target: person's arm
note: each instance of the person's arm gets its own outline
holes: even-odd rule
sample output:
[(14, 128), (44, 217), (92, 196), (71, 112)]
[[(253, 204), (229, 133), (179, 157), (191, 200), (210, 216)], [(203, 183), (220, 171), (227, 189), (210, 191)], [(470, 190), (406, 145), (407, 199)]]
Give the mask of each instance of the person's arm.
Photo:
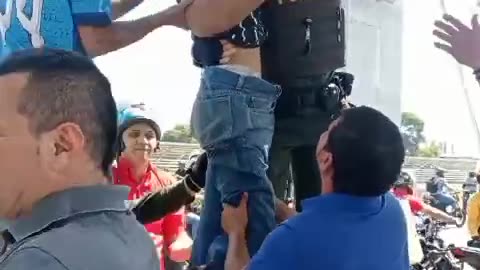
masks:
[(233, 233), (228, 235), (228, 247), (226, 259), (225, 264), (225, 270), (240, 270), (244, 269), (248, 265), (250, 261), (250, 257), (247, 246), (246, 237), (244, 233)]
[(450, 223), (455, 223), (455, 219), (444, 212), (429, 205), (425, 204), (423, 204), (423, 207), (422, 212), (428, 215), (437, 220), (444, 221)]
[(33, 270), (31, 269), (40, 270), (69, 270), (61, 261), (46, 251), (42, 249), (38, 248), (30, 248), (17, 251), (2, 262), (1, 269), (4, 270)]
[(139, 4), (143, 2), (143, 0), (112, 0), (112, 20), (115, 20), (123, 16), (132, 10), (139, 5)]
[(120, 14), (112, 14), (112, 4), (111, 0), (89, 0), (87, 1), (72, 1), (72, 12), (75, 23), (78, 27), (78, 29), (83, 46), (87, 54), (92, 57), (103, 55), (116, 50), (123, 48), (140, 40), (148, 34), (161, 26), (170, 25), (180, 26), (184, 25), (184, 8), (190, 4), (189, 0), (154, 14), (130, 21), (111, 21)]
[(137, 202), (132, 211), (137, 215), (137, 220), (143, 224), (147, 224), (160, 219), (164, 217), (166, 214), (177, 211), (183, 206), (192, 203), (195, 198), (195, 194), (199, 192), (205, 185), (206, 177), (206, 173), (208, 165), (207, 153), (202, 153), (198, 158), (196, 162), (192, 164), (190, 168), (187, 168), (186, 173), (182, 180), (169, 187), (154, 193)]
[[(240, 1), (236, 0), (195, 0), (186, 10), (186, 17), (187, 23), (193, 34), (199, 37), (206, 37), (221, 33), (229, 29), (238, 24), (265, 1), (263, 0), (244, 0)], [(209, 16), (209, 14), (215, 14), (215, 16)]]
[(147, 224), (163, 218), (168, 214), (177, 211), (184, 206), (193, 202), (195, 198), (195, 192), (199, 192), (196, 189), (194, 192), (185, 179), (181, 181), (179, 181), (172, 185), (156, 192), (150, 194), (138, 201), (136, 201), (132, 211), (134, 212), (138, 221), (143, 224)]
[(296, 210), (294, 209), (289, 208), (287, 204), (281, 200), (277, 198), (275, 198), (275, 212), (277, 221), (281, 223), (282, 222), (297, 214)]
[(478, 192), (475, 196), (474, 195), (468, 205), (467, 214), (467, 224), (469, 232), (471, 237), (478, 237), (479, 235), (480, 223), (480, 197)]
[(478, 47), (480, 44), (480, 26), (477, 14), (473, 15), (469, 25), (464, 24), (460, 19), (446, 13), (440, 20), (436, 20), (434, 24), (435, 29), (434, 29), (433, 34), (439, 39), (434, 44), (436, 48), (441, 50), (452, 56), (460, 64), (465, 65), (473, 69), (478, 81), (480, 78), (480, 51)]

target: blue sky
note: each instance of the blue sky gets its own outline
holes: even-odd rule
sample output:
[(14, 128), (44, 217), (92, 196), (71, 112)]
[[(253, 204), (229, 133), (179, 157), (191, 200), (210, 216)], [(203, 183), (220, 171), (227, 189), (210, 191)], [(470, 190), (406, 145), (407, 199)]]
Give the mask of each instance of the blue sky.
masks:
[[(404, 0), (403, 65), (402, 110), (415, 112), (426, 121), (426, 134), (428, 139), (448, 142), (454, 144), (457, 154), (476, 155), (478, 151), (476, 136), (468, 112), (456, 65), (450, 57), (433, 48), (432, 22), (442, 14), (438, 0)], [(96, 59), (100, 67), (112, 82), (117, 101), (144, 101), (158, 112), (159, 121), (164, 129), (172, 128), (175, 123), (188, 123), (192, 104), (199, 84), (200, 71), (191, 64), (190, 50), (191, 42), (189, 33), (172, 27), (164, 27), (154, 32), (141, 41), (124, 49)], [(468, 21), (475, 0), (445, 0), (449, 12)], [(134, 18), (161, 9), (174, 2), (148, 0), (124, 19)], [(480, 90), (469, 70), (464, 70), (466, 83), (472, 99), (480, 100)], [(476, 118), (480, 119), (480, 110)]]

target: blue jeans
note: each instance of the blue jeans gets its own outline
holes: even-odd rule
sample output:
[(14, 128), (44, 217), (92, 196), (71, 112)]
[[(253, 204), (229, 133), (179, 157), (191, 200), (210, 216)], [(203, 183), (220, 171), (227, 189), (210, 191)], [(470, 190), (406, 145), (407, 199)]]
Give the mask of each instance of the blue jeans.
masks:
[(197, 214), (189, 212), (186, 217), (187, 219), (187, 221), (186, 222), (189, 227), (190, 225), (191, 231), (190, 230), (191, 237), (194, 241), (195, 240), (199, 226), (200, 218)]
[(249, 196), (248, 208), (249, 222), (247, 228), (247, 241), (250, 254), (255, 254), (260, 247), (264, 239), (275, 227), (274, 198), (272, 185), (266, 174), (268, 166), (268, 154), (274, 129), (274, 109), (281, 90), (277, 87), (257, 77), (245, 76), (217, 67), (209, 67), (204, 70), (200, 89), (193, 108), (192, 119), (192, 126), (195, 136), (207, 153), (208, 159), (207, 179), (205, 187), (205, 199), (197, 236), (194, 242), (192, 260), (194, 265), (202, 265), (207, 263), (214, 262), (218, 265), (223, 265), (228, 247), (228, 239), (221, 226), (222, 203), (227, 203), (235, 206), (239, 204), (243, 192), (248, 192)]
[(435, 198), (435, 199), (439, 201), (439, 202), (442, 206), (444, 208), (449, 205), (453, 207), (456, 207), (456, 200), (449, 194), (442, 193), (439, 193), (431, 195)]

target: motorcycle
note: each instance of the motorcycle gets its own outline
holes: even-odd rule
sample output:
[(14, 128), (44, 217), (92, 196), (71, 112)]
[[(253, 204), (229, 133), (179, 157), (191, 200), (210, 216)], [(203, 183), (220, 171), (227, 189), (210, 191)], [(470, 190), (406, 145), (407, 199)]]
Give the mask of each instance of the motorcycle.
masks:
[(443, 248), (445, 247), (444, 240), (439, 237), (440, 231), (446, 227), (447, 223), (439, 221), (432, 220), (432, 219), (426, 216), (419, 216), (419, 221), (416, 227), (417, 232), (420, 237), (426, 244), (431, 244)]
[(442, 222), (434, 221), (430, 218), (420, 217), (421, 222), (417, 223), (417, 232), (420, 237), (420, 241), (424, 257), (420, 263), (411, 266), (411, 270), (463, 270), (463, 263), (454, 256), (451, 249), (445, 247), (444, 241), (439, 236), (440, 230), (445, 227), (446, 224)]
[(466, 208), (467, 202), (463, 201), (462, 205), (458, 204), (461, 200), (459, 194), (462, 192), (453, 192), (452, 195), (456, 202), (455, 205), (445, 205), (441, 203), (430, 194), (428, 193), (424, 194), (423, 201), (433, 207), (443, 211), (451, 216), (456, 217), (456, 222), (455, 224), (458, 228), (463, 227), (466, 221)]
[(412, 270), (463, 270), (465, 265), (468, 265), (474, 269), (480, 270), (480, 240), (472, 240), (468, 242), (467, 247), (457, 247), (453, 245), (449, 245), (445, 247), (444, 241), (439, 237), (439, 233), (446, 224), (442, 222), (433, 221), (430, 218), (420, 217), (420, 221), (417, 225), (417, 232), (421, 238), (421, 242), (422, 250), (424, 254), (424, 258), (421, 263), (412, 266)]
[(450, 246), (449, 248), (454, 257), (461, 262), (468, 265), (474, 269), (479, 270), (480, 270), (480, 250), (479, 248), (467, 247), (460, 247)]

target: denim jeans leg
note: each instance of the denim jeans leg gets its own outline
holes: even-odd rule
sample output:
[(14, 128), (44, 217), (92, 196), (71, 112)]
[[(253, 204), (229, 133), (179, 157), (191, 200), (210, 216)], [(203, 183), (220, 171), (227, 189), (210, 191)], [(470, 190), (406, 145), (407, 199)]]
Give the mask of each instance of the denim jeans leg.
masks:
[[(247, 172), (224, 166), (217, 166), (217, 187), (219, 188), (222, 198), (222, 202), (238, 205), (240, 199), (243, 192), (248, 192), (248, 212), (249, 220), (247, 228), (247, 241), (249, 254), (253, 255), (257, 252), (266, 236), (274, 229), (276, 225), (274, 207), (274, 195), (271, 183), (267, 177), (265, 172), (261, 175), (255, 173)], [(239, 151), (236, 153), (229, 152), (224, 155), (232, 155), (243, 156), (242, 158), (257, 160), (261, 154), (254, 155), (257, 150), (251, 149), (243, 149), (240, 147), (233, 151)], [(266, 165), (266, 161), (259, 161), (261, 166)], [(218, 155), (217, 158), (222, 158), (222, 155)], [(221, 258), (224, 260), (220, 255), (215, 258)], [(220, 238), (221, 243), (225, 242)], [(224, 251), (226, 255), (226, 245)]]
[(196, 238), (197, 233), (200, 220), (200, 216), (194, 213), (188, 213), (187, 216), (187, 224), (190, 228), (190, 235), (193, 240)]
[[(211, 244), (219, 234), (223, 233), (223, 229), (221, 227), (221, 214), (222, 208), (221, 201), (221, 197), (214, 181), (207, 180), (204, 190), (205, 191), (204, 198), (204, 204), (201, 212), (200, 219), (194, 240), (192, 255), (192, 261), (193, 265), (203, 265), (207, 263), (208, 253)], [(213, 172), (210, 163), (207, 170), (207, 179), (211, 179), (211, 173)]]
[[(229, 71), (218, 68), (211, 68), (204, 71), (201, 88), (194, 106), (192, 117), (192, 125), (196, 136), (203, 148), (207, 151), (209, 162), (207, 182), (208, 189), (215, 187), (220, 197), (213, 198), (213, 194), (207, 190), (201, 220), (208, 219), (213, 216), (212, 222), (218, 221), (220, 227), (221, 219), (214, 215), (221, 215), (221, 211), (217, 207), (223, 203), (238, 204), (243, 192), (249, 192), (249, 221), (247, 232), (249, 250), (251, 255), (255, 254), (266, 236), (275, 227), (273, 189), (266, 175), (269, 148), (271, 143), (274, 122), (273, 111), (277, 99), (280, 94), (280, 89), (259, 78), (239, 75)], [(217, 231), (218, 226), (201, 222), (196, 242), (203, 242), (194, 245), (195, 265), (203, 264), (212, 260), (223, 266), (228, 243), (225, 235)], [(212, 231), (218, 235), (212, 240)], [(213, 241), (207, 249), (207, 241)]]

